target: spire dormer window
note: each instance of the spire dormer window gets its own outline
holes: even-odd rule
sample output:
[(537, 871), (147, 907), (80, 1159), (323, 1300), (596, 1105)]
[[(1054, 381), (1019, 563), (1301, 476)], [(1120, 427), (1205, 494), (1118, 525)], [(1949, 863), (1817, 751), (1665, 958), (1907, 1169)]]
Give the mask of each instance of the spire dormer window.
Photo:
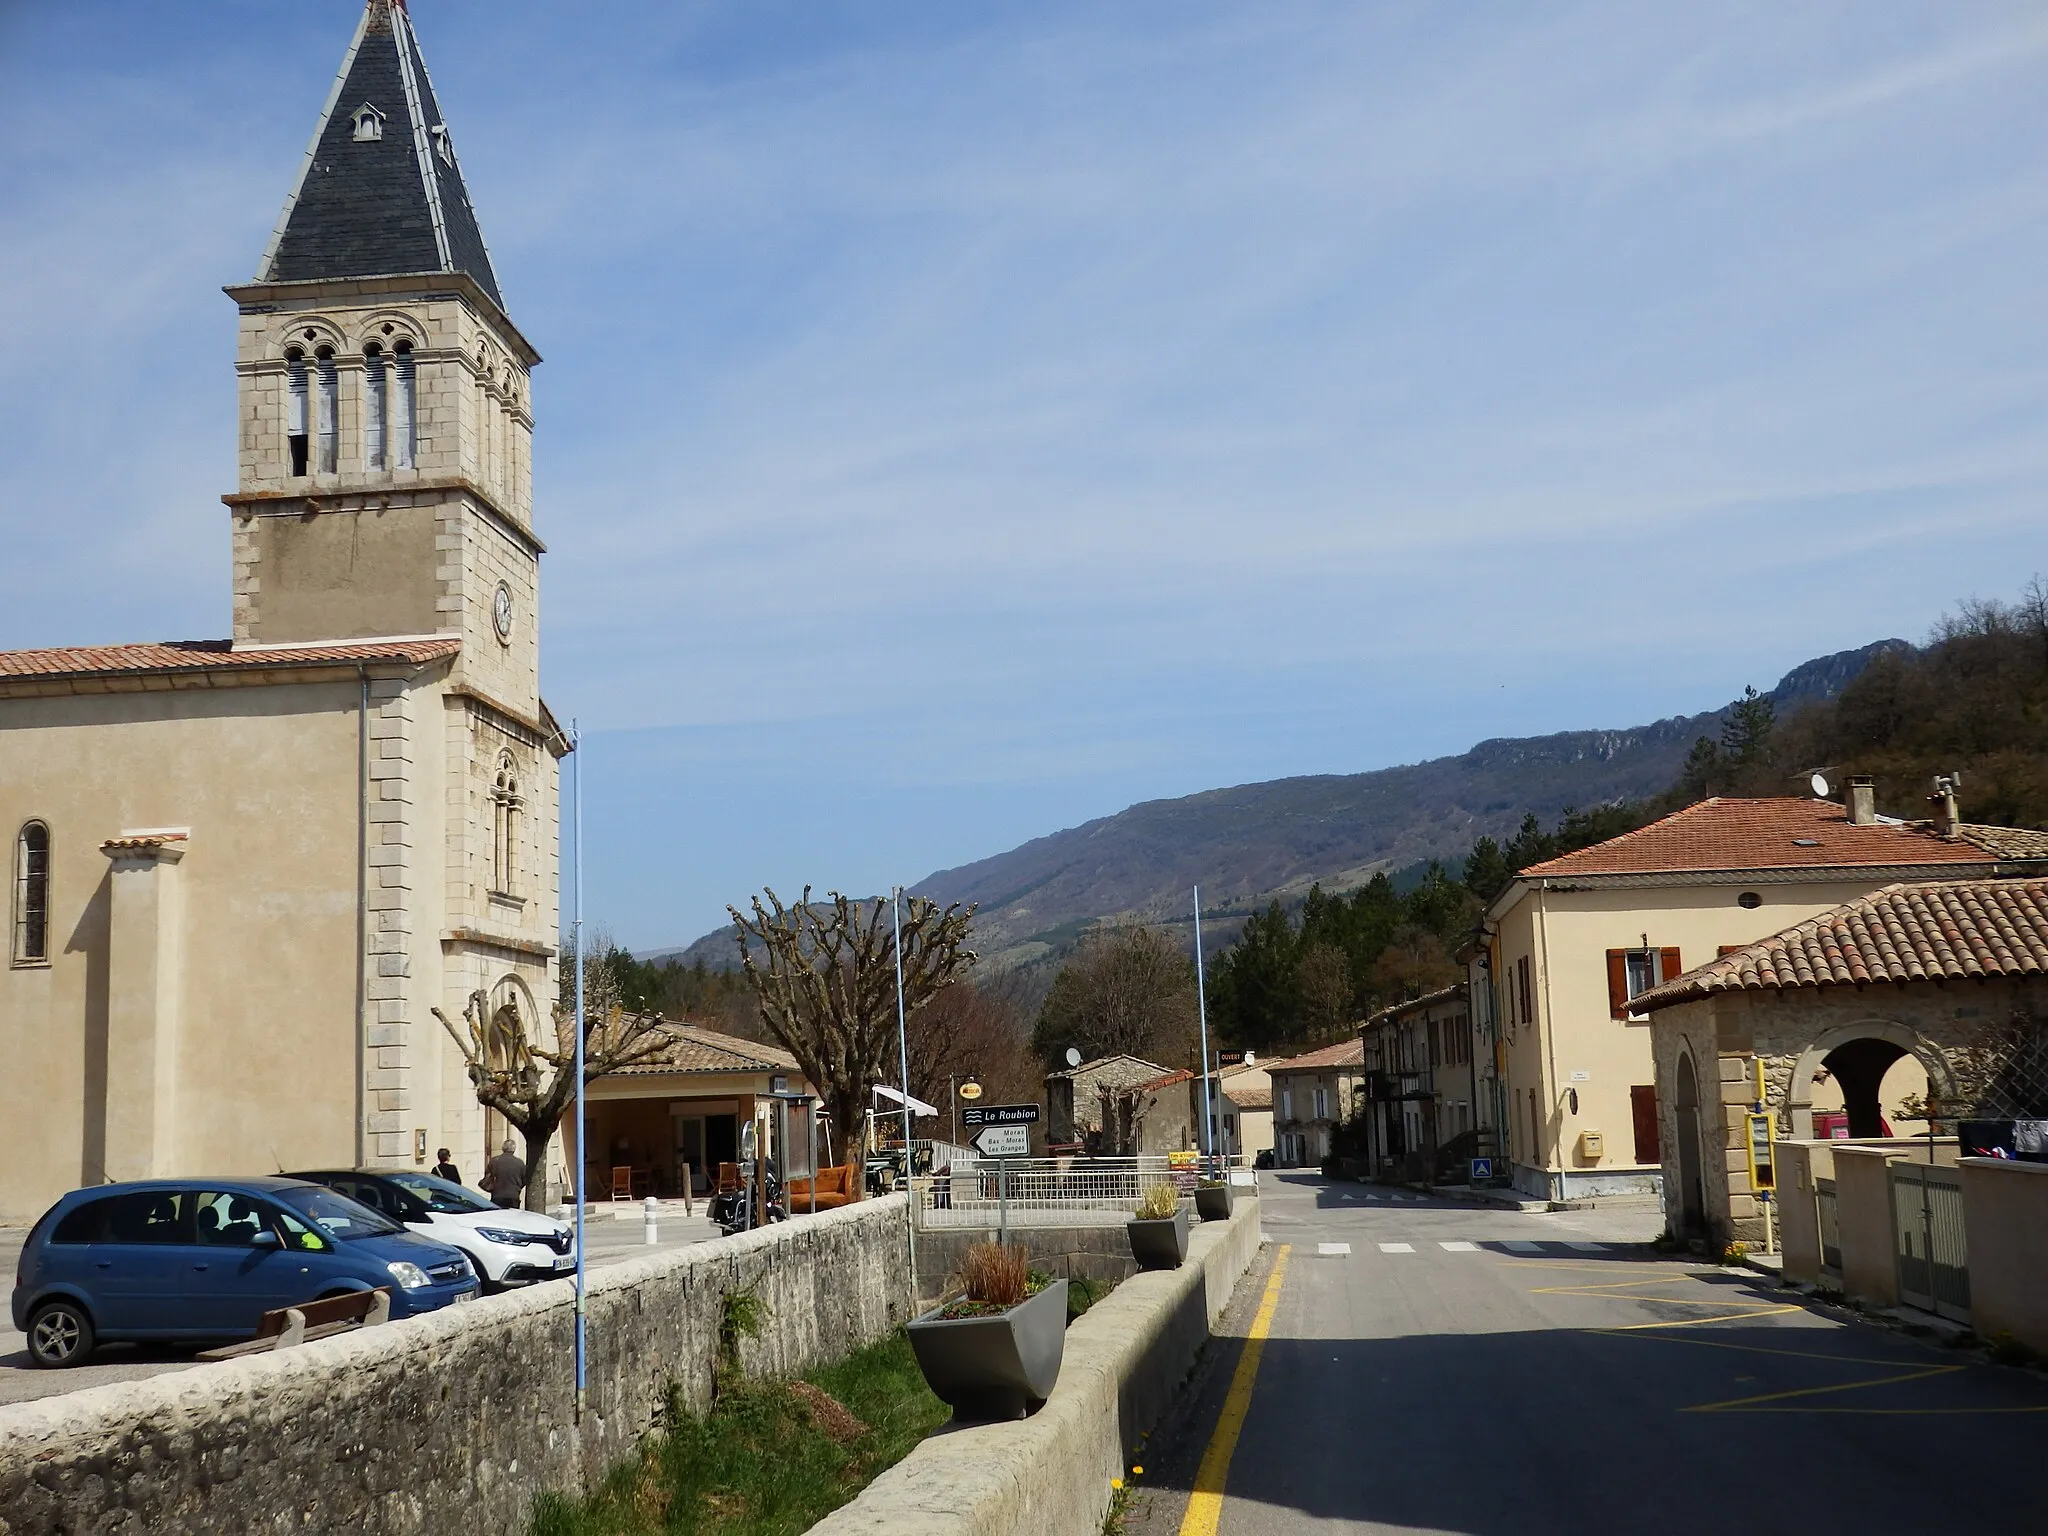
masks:
[(331, 475), (338, 471), (338, 376), (332, 347), (322, 346), (316, 350), (315, 359), (317, 458), (317, 473)]
[(430, 131), (436, 151), (443, 163), (452, 166), (454, 162), (451, 138), (446, 124), (434, 124)]
[(286, 353), (288, 379), (286, 431), (292, 477), (304, 477), (308, 471), (308, 382), (305, 355), (301, 349), (292, 346)]
[(357, 108), (351, 116), (354, 142), (370, 142), (382, 139), (385, 116), (373, 105), (367, 102)]

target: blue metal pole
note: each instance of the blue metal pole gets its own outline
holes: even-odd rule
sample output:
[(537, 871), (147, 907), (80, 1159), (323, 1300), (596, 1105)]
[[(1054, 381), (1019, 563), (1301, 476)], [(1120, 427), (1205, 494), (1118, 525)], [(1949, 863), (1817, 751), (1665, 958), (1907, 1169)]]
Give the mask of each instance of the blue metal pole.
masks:
[(1204, 1132), (1204, 1145), (1214, 1173), (1214, 1116), (1211, 1097), (1210, 1063), (1206, 1026), (1206, 1005), (1201, 932), (1199, 889), (1197, 884), (1193, 889), (1195, 949), (1198, 989), (1198, 1008), (1202, 1065)]
[(574, 1219), (576, 1251), (574, 1340), (575, 1416), (579, 1424), (586, 1405), (586, 1350), (585, 1184), (588, 1159), (585, 1147), (585, 971), (583, 948), (583, 841), (581, 823), (581, 732), (572, 718), (570, 734), (574, 763), (572, 820), (575, 848), (573, 879), (573, 956), (576, 969), (574, 981), (575, 1159), (571, 1180), (575, 1206)]

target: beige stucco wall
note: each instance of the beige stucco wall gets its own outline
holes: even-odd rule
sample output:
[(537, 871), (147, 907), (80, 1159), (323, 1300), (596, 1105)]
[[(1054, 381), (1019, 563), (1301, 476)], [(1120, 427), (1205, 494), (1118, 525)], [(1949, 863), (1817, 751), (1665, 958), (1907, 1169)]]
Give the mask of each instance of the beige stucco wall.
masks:
[[(1613, 949), (1677, 947), (1685, 970), (1713, 960), (1722, 946), (1747, 945), (1888, 883), (1880, 871), (1865, 881), (1607, 887), (1566, 890), (1527, 887), (1498, 915), (1496, 977), (1501, 993), (1510, 1089), (1509, 1153), (1515, 1164), (1543, 1175), (1648, 1174), (1635, 1157), (1630, 1088), (1656, 1082), (1648, 1019), (1621, 1021), (1610, 1017), (1606, 952)], [(1529, 957), (1537, 1014), (1533, 1025), (1506, 1008), (1518, 958)], [(1583, 1155), (1581, 1137), (1589, 1129), (1603, 1133), (1602, 1156)], [(1745, 889), (1763, 898), (1755, 909), (1738, 904)], [(1530, 1090), (1536, 1091), (1534, 1146), (1531, 1139)], [(1570, 1108), (1569, 1090), (1577, 1089), (1577, 1113)]]
[(0, 700), (0, 824), (10, 839), (26, 819), (43, 819), (52, 830), (50, 963), (0, 969), (0, 1029), (9, 1043), (9, 1071), (0, 1077), (0, 1221), (32, 1218), (60, 1193), (107, 1176), (106, 1153), (109, 918), (114, 879), (100, 843), (129, 829), (190, 828), (175, 878), (183, 890), (182, 951), (173, 1122), (166, 1145), (177, 1168), (256, 1172), (353, 1156), (357, 685), (352, 673), (345, 683)]
[(1984, 1339), (2007, 1334), (2039, 1355), (2048, 1356), (2048, 1246), (2048, 1164), (1972, 1158), (1960, 1161), (1967, 1238), (1972, 1328)]

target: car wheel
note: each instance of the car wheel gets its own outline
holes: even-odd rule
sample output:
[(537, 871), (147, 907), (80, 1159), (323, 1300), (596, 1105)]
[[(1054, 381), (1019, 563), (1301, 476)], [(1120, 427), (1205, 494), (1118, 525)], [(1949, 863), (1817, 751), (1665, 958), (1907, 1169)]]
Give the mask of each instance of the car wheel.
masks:
[(30, 1317), (27, 1335), (31, 1360), (37, 1367), (64, 1368), (81, 1364), (95, 1347), (95, 1332), (90, 1318), (82, 1306), (69, 1300), (58, 1300), (44, 1304)]

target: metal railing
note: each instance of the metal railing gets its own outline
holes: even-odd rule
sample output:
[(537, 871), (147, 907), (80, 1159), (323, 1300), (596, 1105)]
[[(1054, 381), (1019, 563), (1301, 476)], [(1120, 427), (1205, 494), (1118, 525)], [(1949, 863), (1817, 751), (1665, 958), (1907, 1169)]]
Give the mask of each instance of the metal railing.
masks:
[(1243, 1159), (1218, 1158), (1197, 1163), (1157, 1155), (1116, 1158), (1043, 1158), (955, 1162), (949, 1172), (913, 1180), (912, 1205), (916, 1224), (922, 1228), (993, 1226), (1114, 1225), (1130, 1219), (1140, 1194), (1153, 1183), (1170, 1182), (1189, 1193), (1207, 1168), (1220, 1172)]

